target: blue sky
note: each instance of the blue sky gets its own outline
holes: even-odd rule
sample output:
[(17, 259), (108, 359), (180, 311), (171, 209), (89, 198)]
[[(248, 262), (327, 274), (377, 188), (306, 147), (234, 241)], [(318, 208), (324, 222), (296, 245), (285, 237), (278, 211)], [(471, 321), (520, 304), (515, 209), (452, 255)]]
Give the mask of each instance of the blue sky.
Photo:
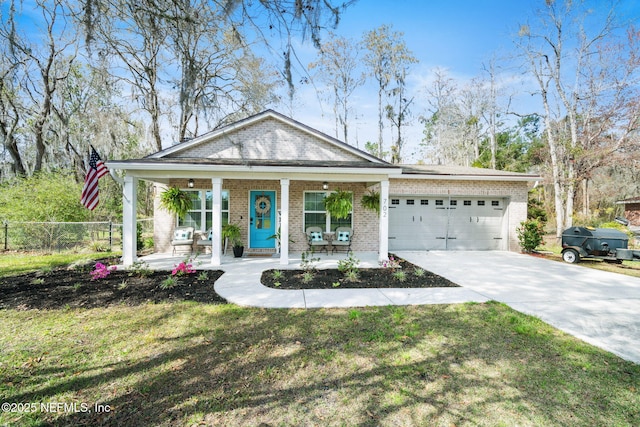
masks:
[[(345, 10), (340, 24), (336, 32), (341, 35), (358, 38), (365, 32), (378, 27), (383, 24), (392, 24), (394, 30), (403, 32), (408, 47), (420, 61), (421, 65), (431, 68), (436, 66), (448, 68), (459, 74), (477, 75), (483, 61), (487, 61), (494, 53), (505, 54), (513, 50), (513, 40), (519, 26), (535, 19), (535, 11), (544, 4), (544, 0), (360, 0)], [(640, 15), (640, 3), (636, 0), (621, 0), (617, 9), (621, 19), (638, 19)], [(594, 6), (594, 14), (608, 11), (608, 0), (590, 0)]]
[[(520, 25), (536, 20), (536, 11), (544, 4), (544, 0), (359, 0), (344, 12), (339, 26), (335, 32), (341, 36), (358, 39), (366, 32), (376, 28), (383, 24), (392, 25), (392, 30), (404, 33), (404, 41), (420, 62), (412, 67), (408, 86), (415, 98), (412, 112), (415, 117), (428, 112), (426, 89), (435, 68), (446, 70), (447, 74), (461, 85), (482, 74), (482, 66), (495, 57), (502, 58), (515, 55), (514, 40)], [(352, 104), (358, 117), (355, 123), (351, 123), (352, 135), (357, 131), (359, 148), (363, 148), (364, 142), (368, 140), (377, 141), (377, 87), (369, 84), (354, 95)], [(291, 111), (284, 112), (335, 137), (333, 117), (329, 105), (321, 107), (311, 88), (298, 87), (300, 99)], [(513, 67), (503, 70), (503, 79), (519, 83), (509, 90), (520, 96), (521, 112), (538, 108), (535, 98), (530, 95), (526, 76)], [(415, 119), (413, 125), (407, 130), (408, 146), (404, 156), (411, 163), (418, 158), (411, 155), (422, 138), (422, 126)], [(621, 0), (617, 12), (623, 20), (640, 18), (640, 2), (632, 0)], [(608, 10), (608, 1), (592, 0), (595, 15)], [(384, 141), (388, 144), (390, 138), (386, 133)]]
[(397, 0), (393, 1), (375, 0), (361, 0), (347, 10), (337, 32), (343, 34), (360, 35), (383, 24), (392, 24), (394, 30), (403, 32), (408, 47), (420, 61), (423, 66), (430, 67), (439, 66), (454, 69), (461, 73), (475, 74), (481, 63), (495, 51), (509, 47), (512, 30), (517, 27), (517, 22), (526, 18), (527, 12), (535, 1), (527, 0), (504, 1), (492, 0), (459, 1), (453, 0), (437, 0), (425, 1)]

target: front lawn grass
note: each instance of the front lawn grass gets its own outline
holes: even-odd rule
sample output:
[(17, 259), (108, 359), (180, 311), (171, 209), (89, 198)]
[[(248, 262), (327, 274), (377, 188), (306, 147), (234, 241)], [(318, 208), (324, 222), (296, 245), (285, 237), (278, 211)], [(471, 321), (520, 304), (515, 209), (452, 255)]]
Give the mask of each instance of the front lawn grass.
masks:
[(71, 264), (77, 261), (88, 260), (93, 260), (120, 255), (120, 252), (89, 252), (85, 253), (71, 252), (63, 252), (52, 254), (31, 253), (17, 252), (5, 252), (0, 255), (0, 277), (27, 273), (44, 269), (50, 269)]
[[(68, 404), (62, 412), (0, 412), (0, 425), (37, 425), (42, 422), (57, 425), (314, 425), (461, 426), (640, 425), (640, 366), (614, 356), (499, 303), (316, 310), (272, 310), (192, 303), (173, 303), (97, 309), (0, 311), (0, 402)], [(94, 412), (95, 404), (101, 404), (100, 412)]]

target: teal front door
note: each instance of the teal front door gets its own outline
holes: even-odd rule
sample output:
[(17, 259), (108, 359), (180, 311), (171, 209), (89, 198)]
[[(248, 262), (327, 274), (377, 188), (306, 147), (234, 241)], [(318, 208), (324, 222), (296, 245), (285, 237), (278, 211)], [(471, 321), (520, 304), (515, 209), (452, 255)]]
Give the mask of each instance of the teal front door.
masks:
[(250, 191), (250, 248), (275, 248), (276, 240), (268, 238), (276, 234), (275, 214), (276, 210), (275, 195), (275, 191)]

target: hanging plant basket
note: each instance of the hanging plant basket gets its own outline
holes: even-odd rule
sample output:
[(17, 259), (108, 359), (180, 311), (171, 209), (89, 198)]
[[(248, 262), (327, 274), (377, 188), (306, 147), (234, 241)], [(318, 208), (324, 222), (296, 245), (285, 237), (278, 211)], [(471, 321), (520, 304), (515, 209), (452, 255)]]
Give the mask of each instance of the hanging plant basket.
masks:
[(336, 191), (327, 196), (324, 200), (325, 209), (329, 212), (331, 216), (337, 219), (346, 219), (353, 210), (353, 197), (351, 192), (346, 191), (336, 190)]
[(187, 213), (192, 207), (192, 200), (190, 196), (187, 192), (183, 191), (176, 187), (170, 187), (161, 193), (160, 198), (160, 205), (164, 210), (177, 215), (181, 220), (185, 217)]
[(380, 212), (380, 196), (379, 192), (375, 191), (371, 191), (368, 193), (363, 195), (361, 201), (361, 205), (366, 209), (375, 211), (378, 215)]

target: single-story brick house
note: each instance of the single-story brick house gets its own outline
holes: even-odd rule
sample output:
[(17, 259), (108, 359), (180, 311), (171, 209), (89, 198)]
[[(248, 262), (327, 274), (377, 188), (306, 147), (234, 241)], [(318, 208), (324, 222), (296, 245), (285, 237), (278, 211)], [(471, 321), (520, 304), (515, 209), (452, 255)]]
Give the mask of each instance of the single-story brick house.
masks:
[[(288, 264), (289, 253), (307, 250), (306, 228), (313, 224), (331, 233), (338, 226), (353, 227), (353, 251), (378, 251), (380, 261), (387, 259), (389, 250), (520, 250), (515, 230), (526, 217), (528, 188), (540, 177), (534, 175), (475, 168), (391, 164), (272, 110), (268, 110), (140, 159), (107, 162), (108, 168), (125, 172), (123, 188), (123, 261), (126, 266), (135, 261), (136, 182), (141, 179), (155, 182), (156, 197), (168, 186), (176, 186), (192, 193), (194, 207), (183, 221), (161, 209), (156, 201), (154, 239), (157, 252), (171, 252), (172, 232), (176, 226), (192, 226), (204, 234), (211, 230), (212, 239), (211, 258), (213, 265), (220, 265), (222, 258), (221, 228), (226, 222), (240, 225), (246, 253), (259, 252), (277, 253), (276, 241), (268, 238), (281, 229), (280, 263)], [(337, 189), (352, 192), (353, 211), (347, 219), (338, 221), (325, 213), (322, 201), (327, 193)], [(362, 196), (371, 191), (380, 193), (380, 213), (365, 209), (360, 202)]]

